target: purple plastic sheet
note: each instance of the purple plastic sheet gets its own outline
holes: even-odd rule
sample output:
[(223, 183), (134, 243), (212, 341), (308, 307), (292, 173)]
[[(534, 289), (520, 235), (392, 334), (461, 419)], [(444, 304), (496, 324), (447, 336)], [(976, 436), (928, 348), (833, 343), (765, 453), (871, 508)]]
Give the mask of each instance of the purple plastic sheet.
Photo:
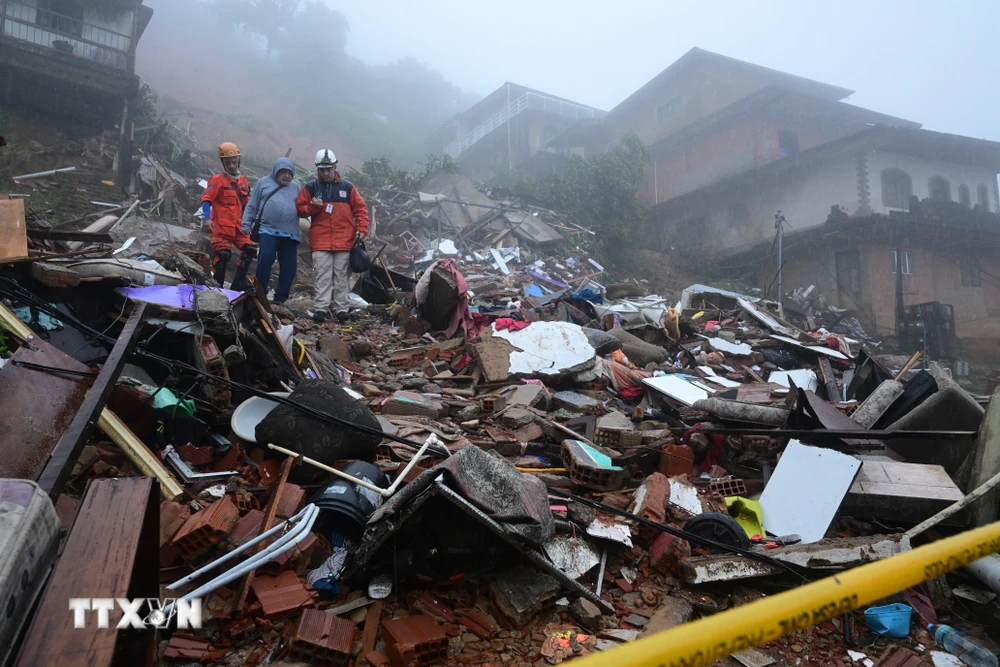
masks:
[[(191, 310), (194, 310), (194, 292), (203, 290), (214, 289), (203, 285), (195, 286), (185, 284), (176, 286), (158, 286), (117, 288), (118, 292), (133, 300), (155, 305), (166, 306)], [(216, 290), (224, 292), (230, 302), (241, 296), (242, 292), (227, 290)]]

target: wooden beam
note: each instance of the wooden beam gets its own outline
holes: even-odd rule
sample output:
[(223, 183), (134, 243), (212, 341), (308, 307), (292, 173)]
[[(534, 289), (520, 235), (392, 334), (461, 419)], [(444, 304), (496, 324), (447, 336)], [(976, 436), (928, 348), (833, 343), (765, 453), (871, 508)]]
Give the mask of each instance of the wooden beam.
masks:
[(381, 621), (383, 605), (383, 600), (375, 600), (368, 608), (362, 635), (362, 649), (357, 658), (356, 665), (360, 667), (365, 656), (374, 650)]
[[(265, 509), (265, 515), (258, 534), (262, 534), (271, 528), (274, 521), (279, 501), (295, 459), (288, 456), (282, 463), (278, 479), (272, 488), (272, 494)], [(255, 574), (255, 570), (251, 570), (244, 581), (235, 610), (241, 610), (245, 608), (246, 602)], [(265, 547), (266, 540), (256, 546), (249, 555), (256, 554)]]
[(184, 490), (177, 480), (156, 456), (135, 435), (119, 417), (109, 409), (105, 408), (98, 419), (98, 426), (126, 455), (131, 462), (145, 475), (158, 478), (161, 492), (165, 500), (175, 500), (184, 494)]
[(41, 488), (55, 500), (60, 493), (78, 457), (112, 392), (126, 362), (137, 342), (137, 337), (146, 304), (140, 303), (135, 306), (114, 347), (76, 415), (56, 445), (38, 481)]
[[(130, 667), (155, 664), (155, 628), (117, 630), (116, 626), (124, 614), (117, 606), (109, 612), (109, 628), (98, 628), (98, 613), (85, 611), (86, 626), (80, 630), (74, 627), (75, 613), (68, 608), (70, 598), (159, 598), (159, 495), (152, 477), (95, 480), (88, 487), (58, 562), (47, 585), (15, 663), (16, 667), (55, 665), (66, 667)], [(143, 618), (150, 610), (144, 607), (138, 611)]]
[(841, 398), (839, 388), (831, 365), (829, 359), (820, 356), (818, 363), (826, 390), (828, 395), (827, 400), (834, 403), (840, 402)]

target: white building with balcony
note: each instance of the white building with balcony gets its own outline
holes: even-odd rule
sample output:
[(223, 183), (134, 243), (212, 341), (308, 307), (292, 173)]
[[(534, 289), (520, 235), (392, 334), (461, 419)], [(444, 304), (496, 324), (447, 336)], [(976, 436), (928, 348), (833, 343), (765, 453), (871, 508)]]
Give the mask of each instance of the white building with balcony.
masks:
[(607, 112), (508, 82), (462, 113), (456, 116), (433, 132), (426, 142), (426, 150), (432, 154), (447, 154), (458, 159), (462, 164), (464, 173), (477, 180), (484, 180), (499, 170), (522, 167), (530, 160), (545, 156), (546, 152), (557, 152), (561, 150), (550, 146), (555, 138), (577, 121), (602, 118)]

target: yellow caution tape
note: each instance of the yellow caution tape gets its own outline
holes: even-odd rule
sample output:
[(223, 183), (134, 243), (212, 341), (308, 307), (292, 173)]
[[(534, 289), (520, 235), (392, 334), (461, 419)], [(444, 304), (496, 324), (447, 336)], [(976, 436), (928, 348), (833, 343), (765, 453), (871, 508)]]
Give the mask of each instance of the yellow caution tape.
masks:
[(608, 651), (594, 654), (574, 661), (574, 667), (696, 667), (713, 663), (743, 649), (757, 646), (807, 627), (824, 622), (964, 566), (987, 555), (1000, 551), (1000, 521), (876, 562), (867, 564), (796, 589), (637, 640)]

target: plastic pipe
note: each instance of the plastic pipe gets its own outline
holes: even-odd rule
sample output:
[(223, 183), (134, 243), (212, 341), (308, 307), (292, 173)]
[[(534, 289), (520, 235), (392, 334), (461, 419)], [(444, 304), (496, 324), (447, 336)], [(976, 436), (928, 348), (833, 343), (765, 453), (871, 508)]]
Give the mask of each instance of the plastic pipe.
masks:
[(196, 579), (206, 572), (237, 556), (251, 547), (265, 540), (274, 534), (303, 519), (309, 511), (314, 506), (310, 504), (294, 516), (280, 523), (229, 553), (166, 587), (169, 590), (174, 590)]
[(11, 177), (14, 182), (33, 178), (50, 176), (59, 173), (67, 173), (76, 171), (76, 167), (65, 167), (67, 168), (62, 168), (28, 174)]
[(995, 593), (1000, 594), (1000, 555), (996, 554), (992, 554), (976, 561), (967, 566), (965, 569), (990, 588)]
[(416, 464), (431, 444), (443, 444), (433, 432), (426, 440), (389, 488), (383, 489), (310, 458), (302, 456), (298, 453), (269, 443), (268, 447), (273, 450), (287, 455), (325, 471), (385, 497), (390, 497), (396, 490), (406, 475)]
[[(303, 540), (310, 531), (319, 513), (319, 509), (315, 505), (310, 505), (306, 508), (309, 512), (304, 522), (298, 524), (295, 530), (287, 534), (263, 551), (226, 572), (200, 587), (186, 594), (178, 599), (185, 600), (201, 597), (269, 562)], [(169, 618), (176, 601), (163, 609), (163, 613)]]

